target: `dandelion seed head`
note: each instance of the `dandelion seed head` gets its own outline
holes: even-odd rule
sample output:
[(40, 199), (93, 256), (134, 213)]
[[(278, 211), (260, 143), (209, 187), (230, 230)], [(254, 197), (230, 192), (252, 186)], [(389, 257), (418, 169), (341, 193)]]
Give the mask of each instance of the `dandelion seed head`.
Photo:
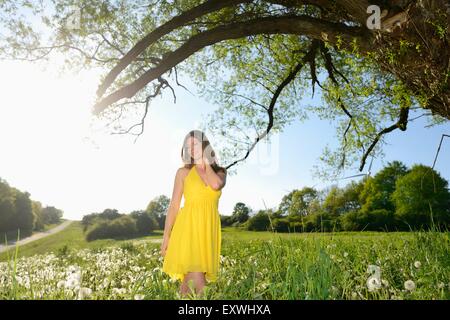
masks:
[(367, 287), (370, 292), (376, 291), (377, 290), (381, 288), (381, 283), (380, 279), (376, 276), (372, 276), (367, 279)]
[(406, 290), (411, 291), (415, 290), (416, 286), (414, 282), (415, 281), (410, 280), (406, 280), (408, 281), (405, 281), (404, 286)]

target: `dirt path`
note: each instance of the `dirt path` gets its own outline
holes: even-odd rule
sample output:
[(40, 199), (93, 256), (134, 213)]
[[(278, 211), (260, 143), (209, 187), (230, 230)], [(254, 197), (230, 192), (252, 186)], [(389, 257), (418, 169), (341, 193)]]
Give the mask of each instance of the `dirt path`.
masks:
[(34, 234), (29, 237), (22, 239), (17, 242), (12, 241), (8, 243), (8, 247), (3, 244), (0, 245), (0, 253), (5, 251), (16, 246), (16, 244), (21, 245), (40, 239), (63, 230), (64, 229), (72, 223), (73, 221), (68, 220), (53, 228), (49, 230), (43, 232), (39, 232)]

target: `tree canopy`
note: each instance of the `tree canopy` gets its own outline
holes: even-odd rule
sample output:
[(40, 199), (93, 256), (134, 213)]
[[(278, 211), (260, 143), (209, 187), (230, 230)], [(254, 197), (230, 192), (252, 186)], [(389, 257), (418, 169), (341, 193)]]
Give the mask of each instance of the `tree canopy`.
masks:
[[(333, 1), (317, 0), (194, 0), (170, 1), (160, 0), (141, 2), (121, 0), (54, 0), (50, 2), (39, 2), (6, 0), (0, 3), (0, 58), (39, 60), (48, 58), (53, 51), (65, 53), (66, 67), (101, 67), (106, 71), (97, 90), (98, 99), (92, 110), (93, 114), (114, 119), (131, 110), (141, 110), (141, 122), (121, 132), (142, 135), (150, 101), (168, 89), (176, 102), (175, 85), (188, 89), (178, 81), (178, 73), (189, 76), (200, 89), (201, 94), (220, 106), (205, 119), (209, 130), (222, 139), (221, 158), (228, 161), (227, 169), (246, 159), (256, 144), (273, 133), (278, 132), (295, 119), (305, 119), (312, 114), (334, 121), (341, 143), (335, 150), (325, 149), (322, 161), (337, 172), (359, 160), (359, 170), (363, 171), (368, 155), (381, 155), (385, 135), (398, 129), (406, 132), (412, 110), (419, 111), (434, 124), (450, 120), (450, 90), (449, 86), (450, 54), (449, 44), (450, 6), (446, 0), (373, 0), (337, 0)], [(300, 100), (320, 88), (321, 102), (315, 105), (300, 105)], [(139, 126), (141, 130), (136, 133), (134, 129)]]

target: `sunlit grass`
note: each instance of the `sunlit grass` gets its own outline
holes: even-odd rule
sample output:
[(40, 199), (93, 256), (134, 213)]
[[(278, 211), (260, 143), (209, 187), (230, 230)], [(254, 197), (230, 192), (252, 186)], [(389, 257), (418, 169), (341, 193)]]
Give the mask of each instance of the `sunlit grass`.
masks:
[[(85, 237), (81, 223), (79, 221), (75, 221), (63, 230), (59, 232), (21, 246), (20, 245), (19, 257), (26, 257), (38, 254), (42, 254), (51, 251), (65, 250), (65, 248), (77, 249), (90, 248), (99, 248), (107, 246), (119, 245), (128, 240), (101, 239), (89, 242), (85, 240)], [(138, 238), (136, 239), (140, 240), (158, 238), (162, 238), (162, 231), (156, 231), (154, 235)], [(0, 255), (0, 261), (7, 261), (7, 253), (3, 251)], [(14, 248), (8, 250), (11, 252)]]
[[(449, 233), (430, 232), (384, 233), (289, 234), (257, 233), (225, 229), (223, 233), (221, 264), (218, 282), (208, 284), (201, 299), (450, 299), (450, 282)], [(126, 241), (111, 247), (100, 246), (92, 248), (68, 248), (51, 253), (10, 259), (10, 269), (6, 262), (0, 263), (0, 299), (179, 299), (179, 282), (170, 281), (168, 276), (161, 271), (162, 259), (159, 253), (159, 244), (148, 242), (136, 243)], [(13, 270), (14, 260), (17, 268), (13, 274), (7, 270)]]

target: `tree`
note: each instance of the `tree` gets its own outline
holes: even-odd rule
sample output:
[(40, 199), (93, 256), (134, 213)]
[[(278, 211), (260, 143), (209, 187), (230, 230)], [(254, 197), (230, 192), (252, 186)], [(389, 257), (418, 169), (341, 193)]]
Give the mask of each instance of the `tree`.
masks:
[(63, 215), (63, 211), (52, 206), (48, 206), (44, 208), (43, 208), (41, 212), (42, 218), (44, 224), (55, 224), (60, 222)]
[(159, 228), (159, 226), (158, 221), (157, 221), (155, 216), (147, 211), (140, 210), (138, 211), (134, 211), (130, 214), (133, 219), (134, 219), (136, 223), (137, 233), (141, 235), (145, 235), (150, 233)]
[(34, 228), (34, 220), (35, 218), (33, 214), (31, 199), (29, 198), (30, 194), (27, 192), (22, 192), (16, 189), (15, 190), (15, 214), (14, 219), (16, 226), (16, 228), (20, 229), (20, 237), (29, 236)]
[(14, 229), (16, 226), (13, 220), (14, 218), (15, 212), (14, 193), (12, 189), (6, 181), (0, 178), (0, 232), (6, 232)]
[(247, 229), (253, 231), (266, 231), (271, 230), (270, 224), (270, 220), (269, 215), (270, 213), (264, 210), (259, 210), (258, 212), (249, 219), (247, 225)]
[(231, 214), (230, 221), (232, 225), (234, 223), (241, 224), (245, 222), (249, 219), (249, 214), (250, 210), (244, 203), (240, 202), (236, 203), (233, 209), (232, 216)]
[(32, 204), (33, 214), (35, 217), (34, 231), (35, 230), (43, 230), (44, 228), (45, 223), (43, 218), (42, 211), (43, 210), (42, 205), (39, 201), (32, 201)]
[(166, 196), (162, 195), (150, 201), (150, 202), (147, 207), (146, 210), (157, 222), (159, 230), (160, 229), (164, 229), (165, 219), (166, 214), (170, 203), (170, 199)]
[(91, 226), (96, 223), (100, 221), (110, 221), (118, 218), (122, 216), (124, 216), (117, 211), (119, 210), (113, 209), (105, 209), (103, 212), (99, 213), (93, 213), (86, 215), (84, 215), (81, 221), (81, 223), (83, 226), (83, 230), (85, 231)]
[[(363, 171), (368, 155), (380, 154), (385, 135), (395, 130), (407, 131), (411, 111), (420, 110), (434, 123), (450, 120), (450, 91), (448, 71), (450, 53), (449, 26), (450, 7), (447, 0), (358, 0), (307, 0), (221, 0), (156, 1), (145, 6), (132, 2), (92, 0), (83, 2), (79, 8), (77, 0), (56, 1), (53, 10), (46, 10), (41, 2), (19, 4), (12, 0), (2, 2), (5, 14), (0, 16), (4, 34), (0, 39), (0, 56), (4, 58), (35, 60), (48, 58), (51, 53), (59, 51), (67, 54), (68, 66), (101, 67), (108, 71), (97, 91), (98, 98), (93, 110), (95, 115), (109, 117), (118, 121), (125, 107), (141, 107), (143, 116), (139, 123), (119, 133), (142, 134), (150, 100), (169, 88), (176, 100), (174, 84), (185, 88), (178, 80), (178, 73), (183, 73), (195, 81), (203, 94), (221, 105), (206, 121), (215, 135), (221, 135), (230, 145), (223, 148), (222, 157), (230, 160), (227, 169), (246, 159), (256, 144), (297, 118), (304, 119), (310, 112), (335, 122), (342, 142), (336, 150), (325, 149), (322, 161), (337, 170), (333, 175), (360, 158), (359, 170)], [(41, 17), (44, 24), (52, 33), (47, 37), (41, 36), (18, 11), (30, 9), (33, 17)], [(314, 95), (316, 85), (320, 87), (323, 103), (303, 109), (298, 103), (309, 87)], [(66, 20), (78, 16), (80, 24), (75, 27)], [(222, 69), (230, 70), (230, 77), (222, 77)], [(137, 125), (142, 129), (137, 133), (131, 132)], [(322, 74), (328, 78), (318, 81)], [(75, 7), (80, 11), (70, 12)]]
[(396, 180), (405, 175), (408, 171), (407, 167), (402, 162), (394, 161), (389, 163), (372, 178), (368, 179), (361, 193), (360, 200), (362, 204), (361, 211), (366, 212), (381, 209), (387, 210), (393, 213), (395, 211), (395, 207), (391, 197), (396, 187)]
[(323, 204), (323, 210), (335, 217), (343, 214), (349, 211), (356, 210), (360, 209), (361, 205), (359, 200), (361, 192), (365, 185), (365, 179), (359, 182), (352, 181), (348, 184), (342, 189), (337, 186), (331, 187), (329, 192), (326, 197)]
[(414, 165), (410, 172), (397, 180), (395, 190), (392, 195), (393, 200), (396, 208), (395, 215), (403, 224), (403, 228), (430, 228), (432, 224), (444, 226), (448, 228), (450, 225), (450, 193), (448, 189), (448, 182), (440, 176), (440, 174), (428, 166), (422, 165)]
[(281, 215), (299, 215), (303, 216), (307, 215), (309, 210), (310, 206), (317, 197), (319, 192), (313, 188), (305, 187), (300, 190), (294, 190), (289, 193), (283, 197), (280, 203), (278, 210)]

